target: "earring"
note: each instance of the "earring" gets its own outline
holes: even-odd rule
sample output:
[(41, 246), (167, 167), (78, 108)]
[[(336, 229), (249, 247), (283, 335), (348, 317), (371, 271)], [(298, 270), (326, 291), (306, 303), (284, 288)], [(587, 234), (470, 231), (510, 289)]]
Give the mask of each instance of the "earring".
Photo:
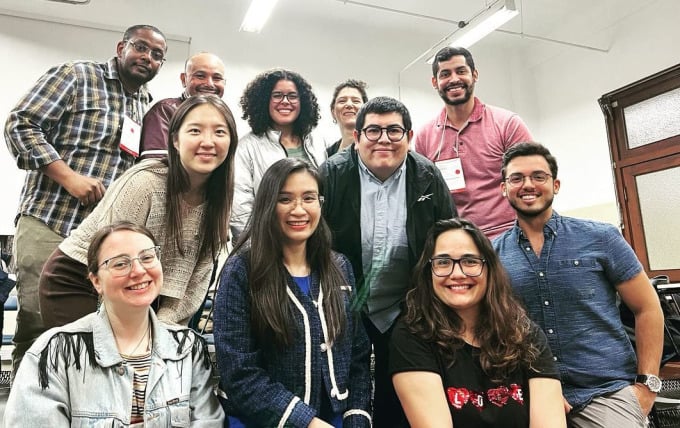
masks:
[(335, 119), (333, 119), (333, 123), (336, 124), (337, 124), (337, 120)]

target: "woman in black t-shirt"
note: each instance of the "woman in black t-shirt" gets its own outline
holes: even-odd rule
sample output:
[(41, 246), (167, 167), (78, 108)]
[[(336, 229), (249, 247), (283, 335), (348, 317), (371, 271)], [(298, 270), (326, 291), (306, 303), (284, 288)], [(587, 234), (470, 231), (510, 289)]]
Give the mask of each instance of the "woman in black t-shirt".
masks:
[(463, 218), (438, 221), (430, 231), (421, 257), (414, 271), (415, 288), (406, 296), (406, 312), (393, 331), (390, 352), (390, 369), (397, 394), (412, 427), (566, 427), (559, 376), (544, 334), (527, 316), (523, 308), (513, 295), (508, 277), (489, 241), (475, 225)]

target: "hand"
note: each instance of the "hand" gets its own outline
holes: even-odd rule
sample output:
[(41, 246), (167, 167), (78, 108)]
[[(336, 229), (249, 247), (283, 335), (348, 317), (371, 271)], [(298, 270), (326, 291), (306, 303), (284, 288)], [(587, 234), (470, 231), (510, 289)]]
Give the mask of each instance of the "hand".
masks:
[(81, 175), (74, 172), (63, 184), (63, 186), (68, 192), (70, 194), (78, 199), (82, 205), (86, 206), (94, 204), (101, 200), (105, 192), (105, 188), (101, 181), (94, 178)]
[(650, 412), (657, 394), (650, 391), (649, 388), (644, 385), (639, 383), (632, 384), (634, 394), (636, 396), (644, 415), (647, 416)]
[(308, 428), (334, 428), (333, 425), (329, 424), (322, 420), (316, 417), (309, 423)]
[(563, 398), (563, 402), (565, 414), (569, 414), (571, 412), (572, 408), (572, 407), (564, 397)]

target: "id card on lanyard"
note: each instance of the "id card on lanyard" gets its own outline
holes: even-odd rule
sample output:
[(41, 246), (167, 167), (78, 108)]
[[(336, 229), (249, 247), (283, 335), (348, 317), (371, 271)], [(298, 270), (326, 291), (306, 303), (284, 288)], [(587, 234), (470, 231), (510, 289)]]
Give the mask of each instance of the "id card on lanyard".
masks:
[(130, 154), (135, 158), (139, 156), (141, 136), (141, 125), (125, 114), (123, 121), (123, 124), (120, 141), (120, 149)]
[(444, 139), (448, 117), (445, 115), (442, 129), (439, 146), (436, 154), (435, 165), (440, 171), (448, 187), (449, 191), (455, 193), (464, 191), (466, 186), (463, 168), (459, 153), (457, 137), (453, 148), (457, 157), (443, 160), (439, 160), (444, 143)]
[(465, 190), (465, 177), (464, 177), (462, 164), (460, 158), (449, 159), (440, 161), (436, 161), (435, 164), (440, 171), (448, 187), (451, 192), (460, 192)]

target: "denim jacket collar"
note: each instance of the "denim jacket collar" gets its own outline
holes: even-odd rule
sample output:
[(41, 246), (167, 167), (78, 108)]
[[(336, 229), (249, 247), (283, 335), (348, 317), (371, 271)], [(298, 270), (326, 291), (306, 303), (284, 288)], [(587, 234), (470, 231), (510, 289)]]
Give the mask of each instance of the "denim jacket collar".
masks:
[[(98, 364), (102, 367), (109, 367), (121, 364), (123, 360), (116, 346), (116, 343), (104, 304), (102, 305), (96, 317), (92, 321), (92, 330), (95, 353)], [(188, 341), (186, 346), (178, 352), (179, 345), (176, 339), (172, 337), (168, 330), (161, 327), (160, 323), (153, 311), (149, 310), (151, 324), (153, 335), (153, 343), (152, 352), (163, 360), (182, 360), (191, 350), (191, 343)], [(172, 344), (178, 344), (174, 347)]]

